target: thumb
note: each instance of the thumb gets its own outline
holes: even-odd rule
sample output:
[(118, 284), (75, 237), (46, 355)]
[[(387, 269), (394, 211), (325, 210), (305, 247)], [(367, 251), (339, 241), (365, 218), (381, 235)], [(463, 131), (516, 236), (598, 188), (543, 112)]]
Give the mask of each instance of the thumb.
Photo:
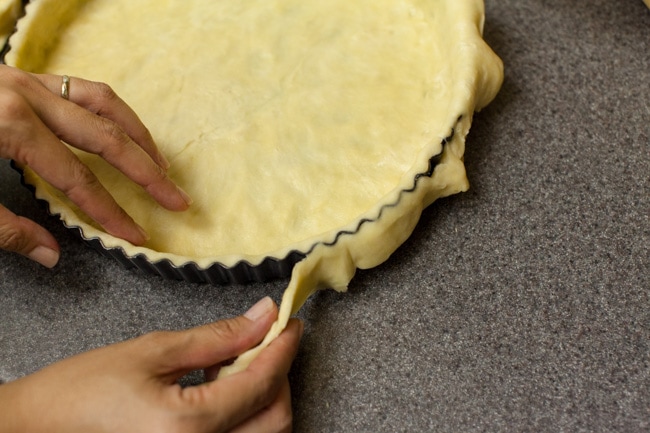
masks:
[(46, 267), (51, 268), (55, 266), (59, 259), (60, 254), (58, 244), (52, 235), (46, 230), (34, 222), (26, 218), (18, 216), (0, 204), (0, 249), (18, 253), (27, 257), (37, 262)]
[(237, 317), (223, 320), (183, 331), (177, 331), (163, 335), (166, 339), (156, 341), (155, 346), (164, 347), (165, 354), (162, 358), (166, 360), (161, 367), (161, 374), (176, 376), (185, 372), (197, 369), (218, 369), (220, 364), (234, 358), (254, 346), (260, 343), (277, 317), (277, 307), (271, 298), (265, 297), (257, 303), (246, 313)]

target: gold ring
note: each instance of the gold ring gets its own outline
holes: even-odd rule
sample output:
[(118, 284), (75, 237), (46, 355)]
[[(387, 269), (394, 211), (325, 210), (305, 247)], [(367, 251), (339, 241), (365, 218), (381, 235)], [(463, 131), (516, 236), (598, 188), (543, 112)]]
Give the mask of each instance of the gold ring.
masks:
[(70, 76), (64, 75), (62, 76), (61, 97), (67, 100), (69, 99), (70, 80)]

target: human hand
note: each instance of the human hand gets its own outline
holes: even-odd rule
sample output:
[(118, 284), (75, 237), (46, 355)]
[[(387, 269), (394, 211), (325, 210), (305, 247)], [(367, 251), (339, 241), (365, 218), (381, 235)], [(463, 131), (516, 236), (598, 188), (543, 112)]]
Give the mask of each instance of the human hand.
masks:
[[(169, 210), (180, 211), (187, 209), (191, 200), (185, 192), (174, 184), (166, 174), (169, 163), (157, 148), (149, 132), (136, 115), (107, 85), (74, 77), (70, 78), (69, 99), (61, 98), (62, 76), (32, 74), (0, 64), (0, 158), (12, 159), (20, 166), (28, 166), (48, 182), (60, 190), (109, 233), (139, 246), (147, 240), (147, 234), (115, 201), (94, 175), (61, 141), (82, 150), (99, 155), (145, 189), (156, 201)], [(16, 215), (0, 204), (0, 248), (22, 254), (48, 267), (53, 267), (59, 259), (59, 245), (47, 230), (32, 221)]]
[(291, 402), (287, 374), (297, 349), (302, 331), (302, 323), (293, 318), (284, 332), (259, 354), (247, 369), (228, 377), (196, 386), (181, 388), (175, 381), (192, 370), (204, 368), (208, 379), (215, 377), (220, 365), (260, 342), (277, 316), (277, 309), (271, 299), (264, 298), (242, 316), (179, 332), (155, 332), (132, 340), (98, 349), (61, 361), (33, 374), (0, 387), (0, 433), (19, 432), (39, 433), (74, 432), (164, 433), (233, 432), (287, 432), (291, 430)]

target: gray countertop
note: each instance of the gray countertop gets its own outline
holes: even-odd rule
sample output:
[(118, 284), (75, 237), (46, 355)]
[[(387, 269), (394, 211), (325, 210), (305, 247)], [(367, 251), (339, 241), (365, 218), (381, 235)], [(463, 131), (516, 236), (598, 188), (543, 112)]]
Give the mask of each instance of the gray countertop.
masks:
[[(412, 237), (384, 264), (372, 270), (358, 272), (346, 294), (324, 291), (311, 298), (300, 314), (306, 321), (306, 332), (291, 373), (296, 432), (650, 431), (650, 12), (641, 0), (487, 0), (485, 38), (506, 64), (505, 80), (498, 98), (476, 118), (468, 139), (465, 162), (472, 187), (468, 192), (436, 202), (425, 211)], [(237, 314), (268, 293), (278, 301), (287, 280), (239, 286), (211, 286), (172, 281), (126, 269), (89, 249), (38, 206), (5, 161), (0, 166), (0, 200), (7, 208), (44, 224), (62, 242), (62, 258), (55, 270), (46, 270), (18, 256), (0, 251), (0, 379), (9, 381), (64, 357), (152, 330), (182, 328)]]

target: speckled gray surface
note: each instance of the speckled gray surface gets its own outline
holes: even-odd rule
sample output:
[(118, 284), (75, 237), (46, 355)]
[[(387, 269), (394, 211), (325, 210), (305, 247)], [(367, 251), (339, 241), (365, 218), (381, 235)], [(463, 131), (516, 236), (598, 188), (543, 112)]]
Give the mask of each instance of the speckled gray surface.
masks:
[[(308, 327), (291, 374), (297, 432), (650, 431), (650, 12), (640, 0), (487, 0), (486, 39), (507, 65), (502, 91), (492, 105), (477, 116), (468, 140), (466, 162), (472, 187), (467, 193), (439, 201), (426, 210), (413, 236), (383, 266), (356, 274), (348, 293), (323, 292), (311, 299), (301, 313)], [(127, 270), (88, 249), (41, 210), (19, 185), (18, 176), (4, 162), (0, 167), (0, 198), (5, 205), (48, 226), (62, 243), (64, 257), (52, 272), (0, 251), (0, 379), (11, 380), (67, 355), (157, 329), (181, 328), (240, 313), (266, 293), (278, 299), (287, 281), (222, 287), (173, 282)]]

